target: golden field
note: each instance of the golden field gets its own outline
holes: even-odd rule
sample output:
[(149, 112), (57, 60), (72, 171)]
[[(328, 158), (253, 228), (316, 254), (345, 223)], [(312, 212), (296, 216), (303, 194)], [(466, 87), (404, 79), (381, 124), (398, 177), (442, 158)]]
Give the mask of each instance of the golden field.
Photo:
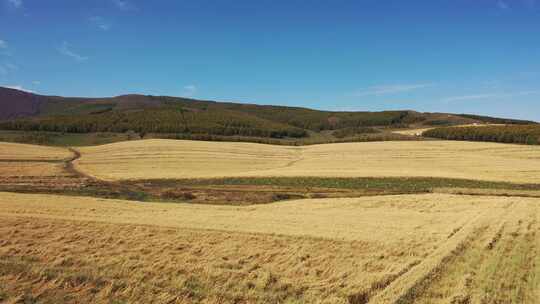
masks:
[[(8, 303), (27, 301), (58, 303), (136, 303), (484, 303), (536, 303), (540, 278), (538, 223), (540, 212), (538, 199), (478, 196), (462, 196), (439, 194), (389, 196), (364, 198), (303, 200), (255, 206), (239, 207), (127, 202), (115, 200), (47, 195), (0, 193), (0, 264), (0, 297)], [(469, 302), (450, 302), (466, 298)]]
[(59, 163), (43, 162), (33, 162), (7, 161), (5, 162), (0, 162), (1, 169), (0, 172), (0, 178), (11, 178), (34, 177), (55, 177), (64, 176), (67, 174), (64, 170), (63, 164)]
[(166, 140), (155, 139), (117, 143), (99, 146), (81, 148), (82, 157), (76, 161), (76, 168), (88, 174), (105, 180), (230, 177), (293, 176), (366, 177), (434, 177), (455, 178), (523, 183), (540, 183), (540, 146), (530, 146), (489, 143), (445, 141), (404, 141), (330, 144), (296, 147), (265, 145), (261, 144)]
[[(0, 191), (0, 303), (326, 303), (330, 304), (401, 303), (537, 303), (540, 296), (540, 192), (524, 188), (474, 188), (475, 183), (431, 189), (429, 194), (388, 195), (336, 198), (313, 195), (317, 189), (301, 186), (265, 185), (197, 185), (191, 189), (174, 180), (155, 184), (156, 191), (187, 196), (189, 203), (138, 202), (136, 197), (145, 197), (148, 181), (125, 181), (133, 179), (171, 179), (180, 178), (300, 176), (343, 177), (441, 177), (540, 184), (540, 147), (481, 143), (439, 141), (351, 143), (293, 147), (243, 143), (161, 140), (139, 140), (78, 149), (82, 157), (66, 148), (0, 143), (0, 187), (6, 191), (35, 193), (29, 194)], [(255, 191), (275, 191), (265, 195), (284, 195), (285, 200), (272, 203), (235, 206), (233, 201), (245, 197), (248, 204)], [(102, 198), (125, 190), (128, 185), (132, 201)], [(194, 204), (206, 196), (211, 203), (226, 199), (227, 205)], [(347, 197), (359, 189), (333, 189)], [(291, 189), (305, 199), (290, 200)], [(68, 196), (36, 193), (60, 193)]]
[(423, 132), (434, 128), (420, 128), (418, 129), (411, 129), (397, 130), (393, 130), (392, 133), (400, 134), (402, 135), (421, 136)]
[(36, 145), (14, 143), (0, 142), (0, 161), (19, 161), (23, 160), (38, 161), (61, 161), (72, 157), (72, 153), (68, 149), (57, 147), (52, 147)]

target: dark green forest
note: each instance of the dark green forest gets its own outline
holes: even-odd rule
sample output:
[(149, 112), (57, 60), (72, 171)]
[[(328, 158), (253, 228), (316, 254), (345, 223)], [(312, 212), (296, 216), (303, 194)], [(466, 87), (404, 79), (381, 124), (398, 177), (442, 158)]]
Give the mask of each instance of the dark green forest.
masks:
[[(529, 124), (534, 122), (464, 114), (424, 113), (406, 110), (373, 112), (359, 111), (354, 112), (336, 111), (323, 111), (305, 108), (209, 101), (175, 97), (140, 95), (126, 95), (102, 98), (90, 98), (46, 96), (0, 87), (0, 130), (31, 132), (38, 134), (58, 133), (63, 134), (82, 134), (101, 133), (130, 134), (129, 137), (145, 138), (148, 133), (158, 137), (177, 138), (214, 139), (233, 138), (257, 141), (273, 140), (303, 142), (324, 142), (370, 140), (388, 140), (405, 137), (390, 133), (388, 129), (415, 127), (438, 126), (442, 127), (466, 124), (479, 123)], [(524, 139), (512, 134), (516, 141), (535, 141), (529, 136)], [(462, 140), (465, 136), (459, 134), (447, 136)], [(443, 137), (436, 131), (432, 131), (433, 137)], [(500, 141), (507, 142), (507, 138), (503, 137)]]
[(482, 126), (460, 127), (447, 127), (431, 129), (423, 133), (423, 136), (449, 140), (481, 141), (492, 142), (525, 144), (536, 145), (540, 144), (540, 124), (531, 124), (529, 125), (515, 125), (493, 126)]
[(330, 131), (344, 129), (337, 137), (359, 133), (354, 130), (375, 126), (388, 127), (400, 127), (412, 123), (421, 121), (425, 118), (419, 113), (408, 111), (359, 112), (332, 112), (290, 107), (229, 103), (222, 103), (170, 97), (135, 95), (137, 96), (123, 96), (110, 99), (62, 99), (57, 97), (51, 98), (41, 105), (39, 114), (33, 116), (1, 121), (0, 129), (7, 130), (60, 132), (71, 133), (113, 132), (118, 133), (133, 131), (143, 135), (149, 133), (167, 133), (274, 138), (301, 138), (308, 137), (310, 132)]

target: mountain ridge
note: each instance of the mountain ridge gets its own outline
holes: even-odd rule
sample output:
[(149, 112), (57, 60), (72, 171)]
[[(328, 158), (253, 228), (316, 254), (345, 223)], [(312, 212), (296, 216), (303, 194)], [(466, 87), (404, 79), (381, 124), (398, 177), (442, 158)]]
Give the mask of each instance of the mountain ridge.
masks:
[(303, 138), (318, 134), (340, 138), (375, 133), (387, 128), (448, 126), (466, 124), (498, 123), (503, 124), (535, 124), (530, 121), (464, 114), (434, 113), (425, 113), (409, 110), (381, 111), (325, 111), (306, 108), (230, 102), (223, 102), (177, 97), (134, 94), (95, 98), (75, 97), (47, 96), (0, 87), (0, 130), (45, 131), (75, 133), (110, 132), (123, 133), (129, 131), (141, 134), (156, 133), (220, 136), (237, 136), (271, 138)]

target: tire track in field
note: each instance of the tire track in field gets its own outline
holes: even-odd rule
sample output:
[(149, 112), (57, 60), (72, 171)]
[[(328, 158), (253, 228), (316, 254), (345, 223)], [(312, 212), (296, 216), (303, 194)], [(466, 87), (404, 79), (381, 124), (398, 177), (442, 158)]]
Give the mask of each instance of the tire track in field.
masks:
[[(395, 303), (393, 302), (386, 302), (389, 300), (383, 295), (405, 279), (403, 277), (409, 278), (413, 274), (418, 272), (418, 267), (423, 268), (422, 264), (424, 264), (432, 258), (442, 248), (446, 248), (449, 242), (454, 242), (458, 237), (460, 242), (463, 238), (467, 238), (474, 231), (470, 231), (471, 227), (476, 227), (476, 222), (485, 215), (485, 213), (481, 213), (461, 226), (452, 231), (447, 241), (443, 243), (432, 254), (423, 260), (416, 260), (406, 266), (400, 271), (372, 284), (369, 289), (353, 294), (348, 296), (348, 303), (353, 304), (363, 304), (381, 301), (380, 303)], [(462, 232), (467, 228), (467, 232)], [(379, 300), (382, 296), (383, 300)]]
[[(485, 234), (488, 227), (484, 224), (486, 219), (491, 219), (490, 212), (486, 211), (478, 215), (450, 237), (447, 242), (442, 245), (420, 263), (407, 272), (397, 278), (384, 289), (365, 302), (349, 302), (355, 304), (369, 303), (374, 304), (400, 304), (413, 303), (418, 296), (430, 286), (431, 279), (437, 276), (446, 265), (451, 262), (454, 257), (462, 254), (467, 248), (467, 244), (475, 241)], [(500, 218), (506, 212), (505, 207), (501, 209), (494, 218)]]
[(303, 149), (297, 149), (297, 159), (290, 161), (284, 166), (281, 168), (286, 168), (291, 167), (297, 163), (303, 160), (304, 160), (304, 153)]
[[(474, 303), (508, 303), (512, 301), (508, 294), (512, 293), (520, 303), (535, 303), (533, 287), (536, 277), (535, 268), (538, 250), (536, 233), (538, 216), (536, 206), (526, 205), (518, 203), (508, 203), (496, 214), (485, 218), (471, 235), (460, 246), (461, 250), (450, 255), (448, 259), (434, 270), (424, 279), (424, 283), (405, 290), (404, 294), (408, 293), (410, 296), (391, 299), (379, 303), (453, 303), (457, 304)], [(492, 267), (495, 263), (501, 267), (501, 272), (485, 273), (490, 269), (499, 269)], [(482, 288), (485, 279), (494, 280)], [(532, 207), (533, 214), (526, 216)], [(501, 292), (500, 288), (512, 288)], [(505, 275), (503, 271), (510, 272)], [(494, 293), (488, 290), (498, 291)], [(460, 278), (457, 282), (456, 277)]]

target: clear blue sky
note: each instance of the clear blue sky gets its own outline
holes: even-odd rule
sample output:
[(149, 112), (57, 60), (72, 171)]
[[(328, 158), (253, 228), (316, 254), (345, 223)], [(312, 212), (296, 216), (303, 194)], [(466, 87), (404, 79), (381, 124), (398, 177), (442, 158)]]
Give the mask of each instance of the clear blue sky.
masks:
[(299, 106), (333, 110), (364, 110), (409, 109), (428, 111), (466, 112), (540, 120), (540, 0), (428, 0), (422, 1), (344, 0), (190, 0), (93, 0), (0, 0), (0, 85), (18, 87), (43, 94), (71, 96), (109, 96), (130, 93), (183, 96), (205, 99)]

